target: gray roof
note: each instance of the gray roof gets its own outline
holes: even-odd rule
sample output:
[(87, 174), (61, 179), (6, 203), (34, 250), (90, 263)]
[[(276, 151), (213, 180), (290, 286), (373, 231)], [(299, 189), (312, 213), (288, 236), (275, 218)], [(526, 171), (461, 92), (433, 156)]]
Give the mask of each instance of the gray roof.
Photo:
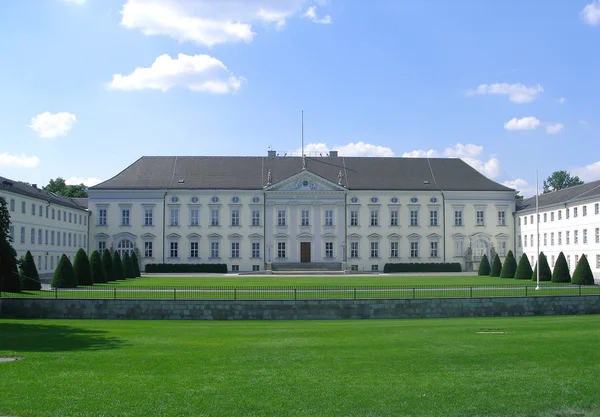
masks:
[(50, 203), (84, 211), (87, 207), (87, 203), (83, 206), (75, 201), (76, 199), (71, 198), (58, 195), (33, 186), (28, 184), (12, 180), (0, 176), (0, 191), (5, 191), (29, 197), (43, 200)]
[[(270, 170), (273, 184), (292, 176), (302, 171), (302, 158), (274, 156), (266, 157), (200, 156), (147, 156), (139, 159), (114, 177), (91, 188), (90, 190), (119, 189), (239, 189), (260, 190), (266, 185), (268, 174)], [(419, 190), (514, 191), (487, 178), (460, 159), (438, 158), (338, 157), (306, 157), (307, 170), (337, 184), (340, 170), (345, 173), (341, 184), (352, 190)]]
[[(593, 182), (587, 183), (548, 193), (539, 195), (539, 208), (557, 205), (595, 197), (600, 197), (600, 181), (595, 181)], [(517, 203), (517, 211), (535, 209), (536, 202), (534, 196)]]

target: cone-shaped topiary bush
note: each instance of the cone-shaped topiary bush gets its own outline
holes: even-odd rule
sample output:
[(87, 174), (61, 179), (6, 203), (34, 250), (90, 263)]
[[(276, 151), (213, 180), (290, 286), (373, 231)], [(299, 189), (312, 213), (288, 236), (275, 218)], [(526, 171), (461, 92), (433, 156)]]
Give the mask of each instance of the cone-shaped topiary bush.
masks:
[(486, 254), (484, 254), (481, 259), (479, 266), (478, 273), (479, 276), (489, 276), (491, 269), (488, 259)]
[(527, 279), (527, 280), (531, 279), (533, 272), (529, 259), (526, 254), (523, 254), (520, 259), (515, 275), (515, 279)]
[(539, 260), (532, 274), (532, 280), (537, 282), (537, 271), (538, 265), (540, 268), (540, 282), (545, 281), (551, 281), (552, 273), (546, 257), (544, 253), (540, 251)]
[(109, 250), (105, 249), (102, 255), (102, 262), (104, 269), (106, 277), (107, 282), (115, 281), (116, 279), (114, 273), (112, 258), (112, 257)]
[(52, 287), (57, 288), (76, 288), (78, 284), (76, 276), (74, 272), (73, 267), (68, 257), (64, 253), (60, 259), (58, 264), (55, 270), (54, 275), (52, 281)]
[(502, 268), (500, 276), (502, 278), (514, 278), (517, 269), (517, 265), (516, 260), (512, 251), (513, 250), (509, 250)]
[(91, 273), (92, 279), (94, 283), (107, 283), (106, 273), (102, 262), (102, 258), (97, 250), (94, 250), (90, 257), (90, 263)]
[(20, 269), (20, 288), (23, 290), (41, 290), (41, 283), (37, 269), (32, 255), (28, 249), (22, 263)]
[(128, 253), (129, 252), (125, 252), (122, 260), (124, 271), (125, 278), (135, 278), (135, 275), (131, 260), (131, 258)]
[(77, 252), (74, 259), (73, 266), (74, 272), (77, 279), (78, 285), (93, 285), (93, 280), (92, 276), (90, 263), (87, 254), (83, 248), (80, 248)]
[(566, 259), (562, 251), (561, 251), (556, 261), (552, 275), (552, 282), (563, 283), (567, 283), (571, 282), (571, 277)]
[(594, 279), (593, 274), (589, 265), (586, 254), (582, 256), (578, 262), (575, 270), (573, 274), (572, 281), (573, 284), (582, 285), (594, 285)]
[(131, 257), (131, 261), (134, 272), (135, 277), (141, 277), (138, 258), (135, 252), (136, 251), (133, 251)]
[(113, 269), (114, 277), (117, 280), (125, 280), (124, 266), (123, 265), (121, 258), (118, 251), (114, 251), (112, 258)]
[(500, 259), (497, 253), (496, 253), (494, 257), (493, 262), (491, 267), (490, 276), (493, 277), (499, 277), (501, 273), (502, 269), (502, 264)]

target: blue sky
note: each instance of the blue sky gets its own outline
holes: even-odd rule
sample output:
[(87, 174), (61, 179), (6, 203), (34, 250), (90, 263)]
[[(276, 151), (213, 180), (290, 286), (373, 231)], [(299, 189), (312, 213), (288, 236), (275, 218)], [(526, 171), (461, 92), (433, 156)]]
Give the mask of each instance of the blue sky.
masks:
[(452, 2), (435, 0), (67, 0), (5, 0), (0, 3), (0, 57), (0, 175), (43, 185), (57, 176), (89, 184), (108, 179), (143, 155), (266, 155), (269, 146), (281, 153), (300, 148), (300, 110), (304, 110), (306, 149), (317, 153), (338, 148), (341, 155), (460, 157), (496, 181), (513, 185), (529, 196), (535, 189), (535, 169), (539, 170), (541, 180), (557, 169), (567, 169), (587, 181), (600, 179), (600, 153), (597, 148), (600, 117), (600, 53), (600, 2), (596, 0), (460, 0)]

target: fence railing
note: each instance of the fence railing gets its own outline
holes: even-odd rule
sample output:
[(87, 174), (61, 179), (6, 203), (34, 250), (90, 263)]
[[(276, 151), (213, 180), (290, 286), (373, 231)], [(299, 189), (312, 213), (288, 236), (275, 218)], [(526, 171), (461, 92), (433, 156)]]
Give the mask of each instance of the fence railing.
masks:
[(152, 287), (97, 286), (68, 289), (51, 288), (47, 290), (25, 291), (18, 293), (0, 293), (0, 297), (5, 298), (72, 299), (135, 299), (158, 300), (311, 300), (344, 299), (356, 300), (361, 299), (395, 299), (503, 297), (566, 296), (600, 295), (600, 286), (556, 285), (552, 284), (544, 285), (538, 290), (529, 285), (431, 285), (411, 286), (389, 285), (355, 286), (228, 286)]

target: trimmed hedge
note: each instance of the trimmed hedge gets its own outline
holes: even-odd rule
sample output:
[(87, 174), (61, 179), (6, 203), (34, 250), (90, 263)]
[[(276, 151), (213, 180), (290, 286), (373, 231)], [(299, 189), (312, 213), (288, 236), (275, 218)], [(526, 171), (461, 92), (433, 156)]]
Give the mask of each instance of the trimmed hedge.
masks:
[(540, 252), (538, 263), (536, 265), (532, 274), (532, 280), (537, 282), (537, 269), (539, 264), (540, 270), (540, 282), (545, 281), (551, 281), (552, 277), (552, 273), (550, 267), (548, 263), (547, 258), (543, 252)]
[(514, 278), (517, 269), (517, 265), (516, 260), (512, 251), (510, 249), (505, 259), (505, 261), (501, 271), (500, 278)]
[(74, 260), (73, 265), (74, 272), (78, 283), (78, 285), (93, 285), (94, 281), (93, 281), (90, 263), (87, 254), (83, 248), (80, 248), (76, 253)]
[(139, 262), (136, 254), (135, 251), (133, 251), (131, 257), (131, 261), (134, 272), (135, 277), (141, 277), (141, 275), (139, 267)]
[(385, 273), (394, 273), (417, 272), (462, 272), (462, 267), (460, 263), (385, 263), (383, 271)]
[(494, 257), (493, 262), (491, 267), (490, 276), (493, 277), (500, 277), (502, 269), (502, 264), (498, 254), (496, 253)]
[(228, 272), (226, 264), (145, 264), (145, 273), (226, 273)]
[(131, 261), (131, 257), (129, 255), (127, 251), (126, 251), (123, 256), (123, 265), (125, 278), (135, 278), (135, 274), (133, 266)]
[(515, 274), (515, 279), (527, 279), (527, 280), (531, 279), (533, 272), (528, 256), (524, 253), (521, 257)]
[(571, 277), (566, 259), (562, 251), (561, 251), (556, 261), (552, 275), (552, 282), (563, 283), (571, 283)]
[[(7, 292), (21, 292), (21, 286), (18, 265), (17, 256), (16, 252), (8, 240), (0, 236), (0, 291)], [(0, 202), (5, 201), (0, 197)], [(5, 203), (1, 204), (5, 207)]]
[(490, 266), (488, 258), (486, 254), (483, 254), (479, 265), (478, 274), (480, 276), (489, 276), (491, 271), (491, 266)]
[(68, 257), (64, 253), (61, 257), (53, 275), (52, 284), (51, 284), (53, 288), (76, 288), (78, 284), (76, 276), (74, 272), (73, 267)]
[(33, 258), (29, 249), (26, 253), (20, 268), (20, 284), (21, 290), (41, 290), (41, 283), (37, 269)]
[(121, 258), (118, 251), (114, 251), (112, 258), (113, 270), (115, 280), (124, 280), (126, 279), (125, 275), (124, 268)]
[(573, 274), (572, 283), (579, 285), (594, 285), (594, 277), (588, 262), (586, 254), (582, 256), (578, 262), (575, 270)]
[(105, 249), (102, 255), (102, 262), (105, 272), (107, 282), (116, 281), (116, 278), (115, 278), (113, 266), (112, 259), (109, 249)]
[(106, 274), (104, 266), (102, 262), (102, 258), (100, 254), (97, 250), (94, 250), (91, 255), (90, 258), (91, 275), (94, 283), (106, 283), (107, 281)]

